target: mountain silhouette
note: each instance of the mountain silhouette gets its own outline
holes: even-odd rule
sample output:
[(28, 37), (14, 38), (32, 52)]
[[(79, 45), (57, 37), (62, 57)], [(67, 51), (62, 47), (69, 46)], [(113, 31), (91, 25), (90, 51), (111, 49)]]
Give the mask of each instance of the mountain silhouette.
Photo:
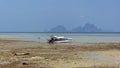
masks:
[(52, 28), (52, 30), (51, 28), (49, 32), (68, 32), (68, 31), (64, 26), (60, 25), (59, 25), (55, 27)]
[(63, 25), (59, 25), (50, 29), (49, 32), (102, 32), (102, 29), (98, 28), (96, 25), (88, 23), (87, 23), (82, 27), (83, 26), (79, 26), (75, 28), (74, 28), (71, 30), (67, 30)]
[(102, 30), (98, 28), (98, 27), (93, 24), (88, 23), (84, 25), (83, 30), (85, 32), (101, 32)]

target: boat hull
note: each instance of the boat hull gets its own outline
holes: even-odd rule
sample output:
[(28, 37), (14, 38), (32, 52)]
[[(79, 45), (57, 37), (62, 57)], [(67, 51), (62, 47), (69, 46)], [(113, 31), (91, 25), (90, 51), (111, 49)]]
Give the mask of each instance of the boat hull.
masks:
[(68, 40), (61, 40), (59, 41), (55, 41), (53, 42), (60, 43), (68, 43), (72, 41)]

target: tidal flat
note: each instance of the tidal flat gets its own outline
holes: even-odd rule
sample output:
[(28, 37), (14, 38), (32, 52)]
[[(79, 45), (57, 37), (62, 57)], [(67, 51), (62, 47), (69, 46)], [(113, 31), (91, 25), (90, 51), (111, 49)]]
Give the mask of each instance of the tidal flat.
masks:
[(0, 39), (0, 68), (119, 68), (120, 66), (120, 43), (91, 43), (77, 44), (71, 45), (71, 43), (61, 43), (51, 44), (39, 42), (27, 41), (18, 40), (14, 40)]

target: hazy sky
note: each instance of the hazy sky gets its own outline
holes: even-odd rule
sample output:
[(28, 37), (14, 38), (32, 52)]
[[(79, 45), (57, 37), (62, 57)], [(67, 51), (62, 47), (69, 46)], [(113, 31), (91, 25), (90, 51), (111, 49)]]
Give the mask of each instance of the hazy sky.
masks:
[(27, 31), (31, 32), (32, 31), (37, 32), (54, 27), (58, 25), (64, 25), (67, 29), (71, 29), (80, 25), (82, 26), (83, 25), (86, 23), (90, 23), (94, 24), (99, 27), (104, 29), (108, 29), (118, 31), (120, 31), (120, 0), (0, 0), (0, 31), (15, 31), (20, 32), (18, 31), (23, 31), (27, 32)]

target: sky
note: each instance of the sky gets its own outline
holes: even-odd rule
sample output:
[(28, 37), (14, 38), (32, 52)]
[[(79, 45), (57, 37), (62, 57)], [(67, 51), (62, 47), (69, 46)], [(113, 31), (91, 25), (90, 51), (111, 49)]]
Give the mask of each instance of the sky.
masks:
[(49, 30), (49, 29), (58, 25), (64, 25), (67, 29), (71, 29), (76, 27), (78, 26), (82, 26), (86, 23), (89, 23), (94, 24), (100, 28), (104, 29), (105, 30), (111, 30), (120, 32), (120, 0), (0, 0), (0, 32), (40, 32), (45, 30)]

